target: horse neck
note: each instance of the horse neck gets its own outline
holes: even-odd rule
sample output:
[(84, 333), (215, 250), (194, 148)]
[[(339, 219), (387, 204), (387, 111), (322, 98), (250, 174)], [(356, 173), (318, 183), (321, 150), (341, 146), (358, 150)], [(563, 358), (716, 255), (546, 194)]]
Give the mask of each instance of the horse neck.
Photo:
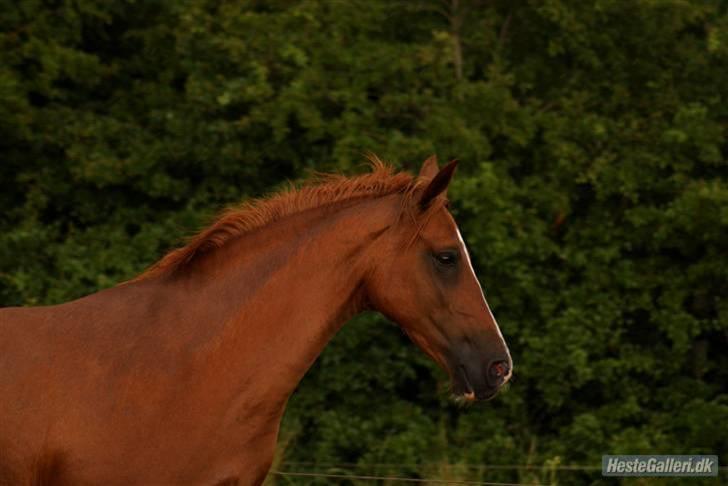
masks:
[(210, 253), (187, 277), (179, 279), (177, 284), (184, 295), (185, 309), (178, 309), (178, 314), (192, 316), (191, 326), (204, 327), (203, 338), (196, 340), (196, 354), (204, 357), (206, 379), (217, 383), (242, 397), (253, 396), (282, 405), (327, 343), (346, 321), (362, 310), (365, 304), (362, 284), (369, 266), (367, 251), (373, 242), (396, 220), (400, 196), (393, 195), (375, 199), (350, 202), (293, 215)]

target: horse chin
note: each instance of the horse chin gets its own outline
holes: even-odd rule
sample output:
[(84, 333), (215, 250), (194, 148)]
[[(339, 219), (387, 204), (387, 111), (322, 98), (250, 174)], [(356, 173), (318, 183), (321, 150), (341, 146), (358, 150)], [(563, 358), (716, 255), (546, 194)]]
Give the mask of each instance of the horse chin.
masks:
[(497, 391), (491, 391), (484, 393), (477, 393), (473, 391), (466, 392), (457, 394), (453, 394), (453, 398), (455, 402), (465, 405), (465, 404), (469, 405), (478, 402), (482, 402), (489, 401), (495, 397), (498, 394)]
[(471, 404), (477, 401), (476, 394), (463, 369), (461, 367), (458, 379), (453, 384), (453, 394), (455, 401), (461, 404)]
[(463, 404), (471, 404), (476, 401), (475, 392), (469, 392), (458, 394), (452, 395), (456, 403)]

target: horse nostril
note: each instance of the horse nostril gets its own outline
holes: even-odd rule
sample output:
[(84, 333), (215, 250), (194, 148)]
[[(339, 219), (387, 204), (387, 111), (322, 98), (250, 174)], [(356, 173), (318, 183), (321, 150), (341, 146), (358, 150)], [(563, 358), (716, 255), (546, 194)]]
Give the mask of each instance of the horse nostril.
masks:
[(488, 372), (492, 385), (499, 386), (503, 384), (505, 380), (509, 373), (510, 369), (507, 361), (496, 361), (490, 364)]

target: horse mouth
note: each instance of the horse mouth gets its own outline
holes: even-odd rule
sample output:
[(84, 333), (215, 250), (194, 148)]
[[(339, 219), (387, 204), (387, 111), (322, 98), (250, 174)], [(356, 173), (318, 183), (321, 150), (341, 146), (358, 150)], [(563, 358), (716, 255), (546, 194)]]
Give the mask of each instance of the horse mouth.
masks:
[(458, 368), (459, 376), (463, 389), (456, 393), (456, 399), (463, 400), (469, 402), (473, 402), (476, 398), (474, 390), (471, 384), (465, 368), (462, 364)]
[(456, 395), (456, 399), (468, 402), (485, 401), (492, 399), (497, 394), (498, 389), (492, 389), (488, 388), (482, 389), (476, 389), (471, 382), (466, 369), (464, 365), (459, 365), (458, 370), (459, 379), (462, 388)]

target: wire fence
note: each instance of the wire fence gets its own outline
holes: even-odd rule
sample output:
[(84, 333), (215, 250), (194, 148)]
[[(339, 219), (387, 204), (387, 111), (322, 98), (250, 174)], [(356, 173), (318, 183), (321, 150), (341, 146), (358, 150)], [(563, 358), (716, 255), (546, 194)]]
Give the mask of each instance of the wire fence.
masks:
[(492, 469), (495, 470), (541, 470), (545, 469), (549, 470), (594, 471), (601, 470), (601, 465), (578, 465), (518, 464), (453, 464), (431, 463), (368, 463), (364, 464), (350, 463), (333, 463), (297, 461), (286, 461), (283, 465), (294, 467), (313, 467), (347, 469), (398, 469), (409, 468), (432, 469), (438, 468), (455, 469), (482, 470)]
[(548, 486), (538, 483), (521, 483), (499, 482), (488, 482), (460, 480), (432, 479), (408, 478), (404, 477), (390, 476), (355, 475), (337, 474), (315, 473), (280, 471), (272, 471), (271, 474), (286, 477), (302, 477), (313, 478), (336, 479), (359, 480), (417, 483), (438, 484), (479, 485), (488, 486)]
[[(412, 483), (467, 485), (500, 486), (548, 486), (540, 483), (524, 483), (481, 481), (465, 480), (461, 479), (411, 478), (399, 476), (378, 475), (377, 472), (382, 470), (399, 471), (410, 468), (415, 468), (421, 471), (429, 469), (439, 471), (446, 470), (453, 471), (457, 470), (466, 471), (506, 470), (545, 471), (549, 472), (566, 471), (596, 472), (602, 469), (602, 465), (558, 464), (453, 464), (431, 463), (370, 463), (366, 464), (348, 463), (330, 463), (299, 461), (286, 461), (282, 466), (287, 468), (302, 469), (315, 468), (319, 471), (281, 470), (273, 470), (270, 474), (287, 478), (318, 478), (334, 480), (352, 480)], [(728, 473), (728, 467), (723, 466), (718, 468), (720, 475)], [(351, 474), (336, 473), (332, 472), (351, 470)], [(321, 468), (329, 470), (329, 472), (320, 472)]]

